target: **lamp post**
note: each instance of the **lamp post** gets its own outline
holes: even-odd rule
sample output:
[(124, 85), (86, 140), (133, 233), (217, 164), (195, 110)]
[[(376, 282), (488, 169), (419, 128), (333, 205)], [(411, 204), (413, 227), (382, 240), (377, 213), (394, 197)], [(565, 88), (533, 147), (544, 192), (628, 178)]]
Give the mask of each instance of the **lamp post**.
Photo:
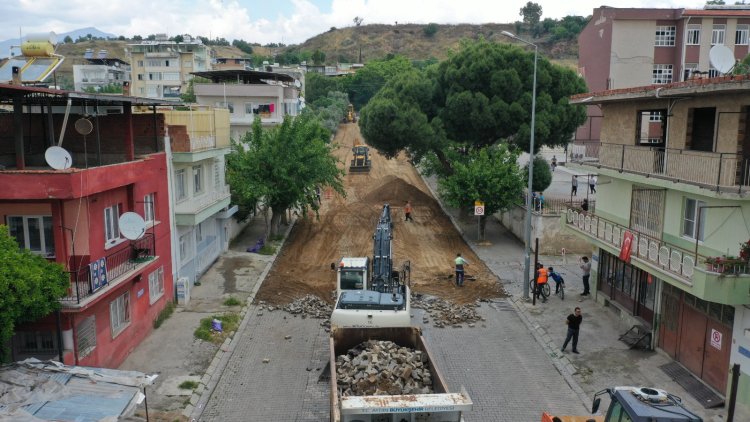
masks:
[(508, 31), (501, 31), (503, 35), (534, 47), (534, 65), (532, 91), (531, 130), (529, 152), (528, 175), (528, 190), (526, 200), (526, 210), (524, 240), (525, 249), (524, 264), (524, 271), (523, 294), (524, 299), (529, 299), (530, 271), (531, 228), (532, 206), (531, 200), (532, 194), (533, 168), (535, 131), (536, 76), (537, 72), (537, 65), (538, 49), (537, 45), (523, 39)]

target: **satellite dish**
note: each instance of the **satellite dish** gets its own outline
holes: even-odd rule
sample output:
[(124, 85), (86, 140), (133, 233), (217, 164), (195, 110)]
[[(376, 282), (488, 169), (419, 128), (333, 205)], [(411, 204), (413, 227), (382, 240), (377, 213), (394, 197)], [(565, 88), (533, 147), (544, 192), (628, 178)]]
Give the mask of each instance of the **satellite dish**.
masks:
[(47, 149), (45, 153), (45, 159), (49, 166), (57, 170), (62, 170), (70, 168), (72, 164), (72, 158), (69, 152), (63, 148), (58, 146), (52, 146)]
[(132, 212), (126, 212), (121, 215), (119, 219), (119, 229), (121, 234), (126, 238), (130, 240), (136, 240), (142, 237), (145, 232), (145, 221), (139, 214)]
[(731, 49), (724, 45), (714, 45), (709, 52), (709, 60), (711, 65), (717, 70), (723, 74), (727, 73), (734, 67), (735, 63), (734, 55)]
[(82, 135), (87, 135), (91, 133), (93, 129), (93, 125), (88, 119), (84, 118), (80, 118), (75, 122), (74, 126), (77, 132)]

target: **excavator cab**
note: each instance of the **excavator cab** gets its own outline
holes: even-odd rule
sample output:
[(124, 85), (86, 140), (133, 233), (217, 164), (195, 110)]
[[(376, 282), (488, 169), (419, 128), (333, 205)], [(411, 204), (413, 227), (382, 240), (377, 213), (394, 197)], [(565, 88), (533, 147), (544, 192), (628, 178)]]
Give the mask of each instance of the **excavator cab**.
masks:
[(349, 169), (350, 173), (365, 173), (370, 171), (371, 165), (371, 161), (369, 157), (369, 147), (361, 145), (357, 145), (352, 148), (353, 158)]

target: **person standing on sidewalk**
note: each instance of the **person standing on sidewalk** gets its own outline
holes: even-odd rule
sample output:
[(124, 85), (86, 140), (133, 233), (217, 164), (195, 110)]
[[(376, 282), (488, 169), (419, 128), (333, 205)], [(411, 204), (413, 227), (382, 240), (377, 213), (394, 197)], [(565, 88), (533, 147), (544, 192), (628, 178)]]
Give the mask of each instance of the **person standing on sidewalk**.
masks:
[(412, 210), (412, 206), (410, 203), (410, 201), (406, 201), (404, 208), (405, 220), (406, 221), (412, 221), (413, 223), (413, 220), (411, 216)]
[(596, 176), (590, 174), (588, 182), (589, 183), (590, 193), (592, 194), (596, 193)]
[(561, 352), (564, 352), (568, 343), (572, 338), (572, 352), (576, 354), (580, 354), (577, 348), (580, 326), (582, 319), (581, 311), (580, 307), (576, 307), (573, 313), (568, 316), (566, 320), (566, 324), (568, 325), (566, 337), (563, 346), (562, 344)]
[(577, 176), (578, 175), (574, 175), (572, 178), (571, 187), (571, 193), (573, 196), (577, 196), (578, 181)]
[(464, 267), (469, 265), (468, 261), (463, 258), (459, 252), (454, 261), (455, 262), (456, 284), (459, 287), (463, 287), (464, 279), (465, 278)]
[(583, 273), (582, 279), (584, 290), (582, 294), (581, 292), (581, 296), (586, 296), (590, 295), (590, 289), (589, 282), (591, 267), (588, 257), (581, 257), (581, 263), (580, 267)]

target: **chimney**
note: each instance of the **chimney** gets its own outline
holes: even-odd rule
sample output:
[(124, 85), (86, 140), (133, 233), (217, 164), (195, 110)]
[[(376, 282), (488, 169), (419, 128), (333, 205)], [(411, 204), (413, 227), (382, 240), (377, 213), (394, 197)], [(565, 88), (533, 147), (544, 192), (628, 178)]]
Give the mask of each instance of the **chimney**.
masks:
[(12, 69), (12, 84), (15, 85), (22, 85), (21, 80), (21, 74), (20, 67), (18, 66), (13, 66)]

